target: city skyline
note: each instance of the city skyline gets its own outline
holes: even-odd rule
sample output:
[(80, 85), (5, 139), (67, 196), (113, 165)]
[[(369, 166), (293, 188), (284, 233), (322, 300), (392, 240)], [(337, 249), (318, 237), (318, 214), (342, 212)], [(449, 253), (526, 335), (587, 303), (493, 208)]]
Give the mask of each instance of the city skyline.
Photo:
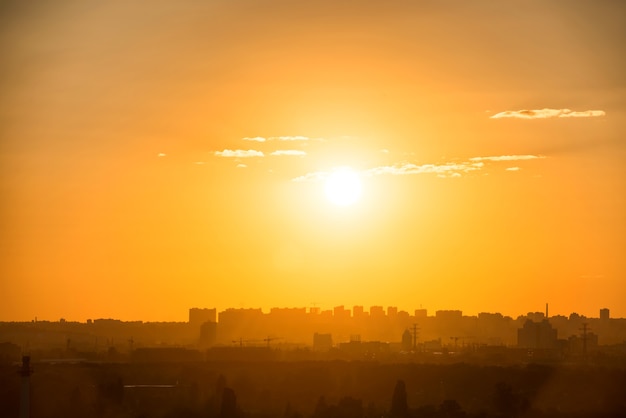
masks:
[(330, 1), (163, 1), (87, 4), (75, 1), (24, 4), (11, 0), (0, 5), (0, 43), (5, 60), (0, 77), (0, 289), (0, 321), (106, 318), (155, 321), (184, 320), (189, 306), (245, 307), (300, 306), (395, 306), (404, 311), (457, 309), (467, 313), (498, 312), (511, 317), (549, 305), (552, 314), (593, 316), (604, 307), (615, 317), (626, 318), (626, 141), (626, 59), (622, 50), (626, 32), (626, 5), (615, 1), (531, 0), (517, 4), (476, 1)]
[[(217, 308), (190, 308), (187, 321), (171, 322), (122, 321), (110, 318), (95, 318), (80, 322), (63, 319), (56, 321), (35, 320), (23, 322), (0, 322), (0, 333), (8, 341), (3, 344), (5, 354), (14, 356), (18, 351), (52, 355), (72, 356), (83, 357), (105, 356), (121, 351), (127, 356), (139, 349), (148, 356), (154, 355), (164, 361), (179, 361), (183, 350), (195, 350), (197, 357), (204, 350), (210, 350), (205, 354), (226, 360), (231, 354), (240, 359), (247, 359), (246, 353), (254, 355), (257, 351), (233, 352), (238, 348), (259, 348), (295, 352), (306, 347), (327, 353), (332, 347), (343, 351), (355, 349), (350, 358), (357, 359), (369, 350), (384, 350), (387, 354), (405, 356), (409, 353), (429, 353), (436, 356), (445, 347), (454, 351), (460, 347), (466, 352), (507, 350), (513, 362), (528, 361), (527, 353), (518, 349), (530, 348), (547, 349), (546, 353), (537, 355), (545, 359), (584, 354), (585, 349), (623, 355), (626, 335), (626, 318), (612, 318), (609, 309), (600, 309), (598, 317), (587, 317), (574, 313), (567, 316), (549, 314), (547, 305), (545, 312), (532, 312), (514, 317), (491, 312), (465, 316), (460, 310), (441, 310), (429, 314), (424, 308), (411, 313), (392, 307), (373, 306), (368, 309), (358, 306), (348, 309), (338, 306), (329, 311), (316, 308), (273, 308), (268, 312), (252, 308), (229, 308), (218, 312)], [(413, 361), (412, 357), (403, 360)]]
[[(469, 312), (452, 308), (431, 310), (424, 307), (419, 307), (411, 309), (404, 309), (394, 305), (387, 306), (381, 305), (347, 305), (325, 306), (316, 303), (309, 306), (275, 306), (267, 308), (258, 306), (242, 307), (192, 307), (181, 314), (180, 318), (170, 321), (135, 318), (128, 319), (109, 316), (100, 316), (88, 315), (84, 318), (73, 318), (64, 316), (57, 318), (48, 318), (36, 316), (22, 320), (4, 320), (0, 322), (53, 322), (61, 321), (82, 323), (97, 320), (110, 320), (126, 322), (165, 322), (193, 322), (200, 323), (197, 318), (204, 318), (209, 322), (219, 322), (219, 314), (233, 312), (257, 312), (265, 316), (274, 314), (289, 313), (304, 313), (308, 315), (337, 316), (350, 318), (369, 317), (375, 310), (375, 315), (386, 317), (406, 316), (412, 318), (434, 318), (440, 313), (457, 313), (464, 317), (477, 317), (481, 315), (499, 315), (505, 318), (518, 319), (522, 317), (542, 317), (546, 319), (557, 317), (566, 318), (577, 316), (581, 318), (596, 319), (600, 318), (623, 319), (623, 317), (615, 316), (612, 310), (606, 307), (598, 308), (595, 313), (586, 314), (580, 311), (560, 312), (554, 312), (549, 309), (549, 304), (545, 304), (542, 310), (530, 310), (509, 314), (497, 311), (485, 311)], [(207, 315), (214, 316), (216, 319), (206, 319)], [(196, 319), (192, 321), (192, 314)]]

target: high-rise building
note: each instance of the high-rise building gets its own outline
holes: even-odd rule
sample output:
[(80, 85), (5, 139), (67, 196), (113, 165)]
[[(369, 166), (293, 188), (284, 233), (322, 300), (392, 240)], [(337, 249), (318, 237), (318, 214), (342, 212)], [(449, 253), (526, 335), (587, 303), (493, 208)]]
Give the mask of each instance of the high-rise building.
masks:
[(267, 337), (264, 314), (260, 308), (244, 308), (238, 309), (230, 308), (219, 313), (219, 329), (217, 337), (219, 343), (225, 343), (235, 341), (262, 339)]
[(413, 344), (413, 335), (409, 329), (405, 329), (405, 330), (402, 335), (401, 341), (403, 350), (408, 351), (412, 350)]
[(373, 319), (378, 318), (382, 318), (385, 316), (385, 312), (382, 306), (371, 306), (370, 309), (370, 317)]
[(331, 349), (333, 344), (332, 343), (332, 337), (330, 333), (314, 333), (313, 344), (313, 349), (317, 351), (327, 351)]
[(208, 309), (210, 308), (189, 308), (189, 323), (194, 326), (200, 327), (203, 323), (208, 322), (216, 322), (217, 316), (217, 310), (214, 308)]
[(217, 337), (217, 323), (208, 321), (201, 325), (200, 330), (200, 336), (198, 342), (199, 347), (203, 348), (207, 348), (211, 347), (216, 343)]
[(350, 311), (349, 309), (345, 309), (343, 305), (335, 307), (334, 307), (333, 311), (333, 315), (335, 319), (340, 320), (346, 320), (350, 318)]
[(528, 319), (524, 324), (522, 328), (518, 329), (518, 340), (517, 344), (520, 348), (543, 349), (552, 349), (557, 348), (557, 330), (553, 328), (549, 321), (545, 319), (540, 322), (533, 322), (532, 320)]
[(608, 308), (604, 308), (600, 309), (600, 319), (603, 320), (608, 320), (610, 316), (610, 312)]
[(528, 312), (526, 316), (527, 318), (528, 319), (534, 322), (540, 322), (547, 318), (544, 312)]
[(427, 309), (416, 309), (414, 312), (415, 317), (418, 318), (426, 318), (427, 316)]

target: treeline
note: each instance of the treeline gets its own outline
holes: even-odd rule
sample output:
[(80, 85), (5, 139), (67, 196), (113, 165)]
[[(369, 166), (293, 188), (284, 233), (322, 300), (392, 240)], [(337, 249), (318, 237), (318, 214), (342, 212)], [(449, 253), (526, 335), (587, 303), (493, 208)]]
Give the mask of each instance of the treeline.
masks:
[[(372, 362), (331, 362), (185, 363), (119, 364), (110, 363), (56, 364), (35, 363), (30, 381), (31, 413), (32, 418), (62, 417), (225, 418), (332, 418), (511, 417), (613, 417), (626, 416), (626, 370), (594, 367), (574, 367), (539, 365), (504, 367), (470, 365), (380, 364)], [(21, 381), (16, 366), (3, 366), (0, 370), (0, 410), (3, 417), (18, 417)]]

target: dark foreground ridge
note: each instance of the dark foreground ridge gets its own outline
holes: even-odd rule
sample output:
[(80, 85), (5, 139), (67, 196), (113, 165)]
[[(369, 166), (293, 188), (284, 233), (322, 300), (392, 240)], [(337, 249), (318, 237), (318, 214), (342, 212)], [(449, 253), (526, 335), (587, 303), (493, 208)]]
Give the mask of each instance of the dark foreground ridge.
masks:
[[(427, 417), (621, 417), (626, 409), (626, 399), (623, 395), (626, 379), (625, 368), (613, 369), (591, 366), (538, 365), (512, 366), (483, 366), (460, 363), (445, 365), (405, 363), (399, 364), (353, 361), (281, 362), (261, 362), (111, 363), (37, 363), (30, 378), (28, 391), (32, 417), (218, 417), (223, 418), (290, 417), (334, 418)], [(24, 390), (24, 378), (17, 373), (15, 366), (0, 366), (0, 409), (5, 417), (19, 417), (20, 390)]]

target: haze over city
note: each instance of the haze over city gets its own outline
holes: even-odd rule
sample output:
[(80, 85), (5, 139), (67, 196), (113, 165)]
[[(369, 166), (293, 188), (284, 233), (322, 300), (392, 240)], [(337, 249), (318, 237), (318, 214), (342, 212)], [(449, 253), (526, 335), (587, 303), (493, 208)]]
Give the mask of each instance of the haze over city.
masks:
[(549, 306), (553, 315), (581, 314), (596, 318), (600, 308), (609, 308), (612, 318), (626, 318), (626, 142), (626, 55), (626, 7), (623, 2), (570, 0), (510, 2), (472, 1), (245, 1), (31, 2), (4, 1), (0, 5), (0, 42), (3, 58), (0, 103), (0, 321), (115, 319), (153, 321), (186, 321), (189, 307), (242, 308), (367, 306), (395, 306), (402, 310), (459, 310), (468, 315), (495, 311), (513, 317)]

